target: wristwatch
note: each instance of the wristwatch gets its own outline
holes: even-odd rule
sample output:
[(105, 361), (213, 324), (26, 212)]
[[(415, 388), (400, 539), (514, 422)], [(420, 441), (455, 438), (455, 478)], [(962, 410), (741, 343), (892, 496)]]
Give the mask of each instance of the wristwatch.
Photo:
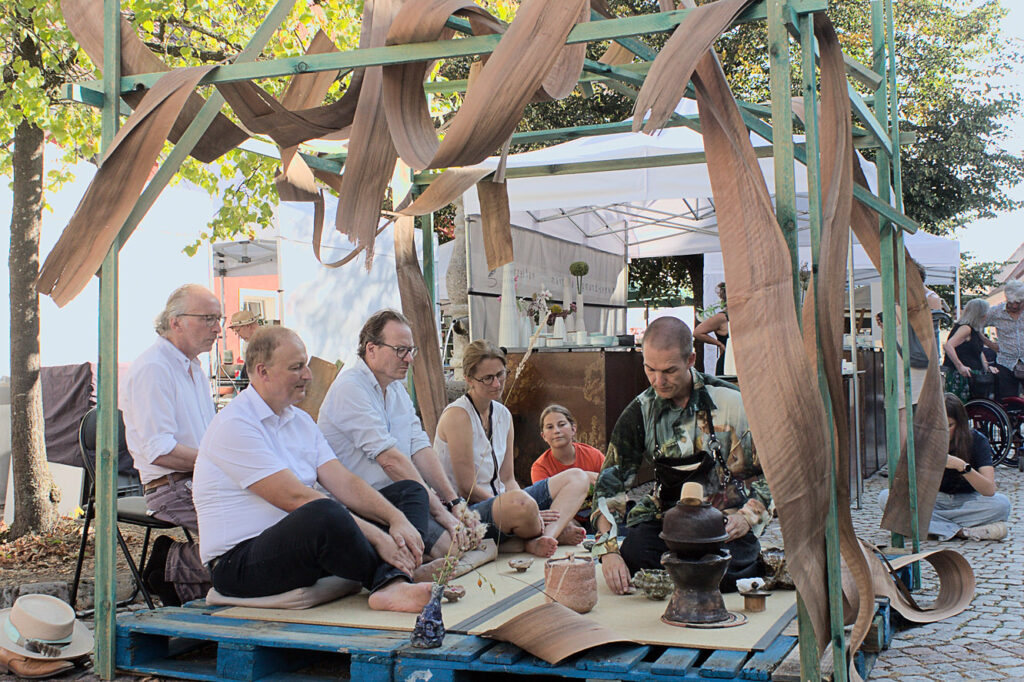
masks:
[(964, 475), (968, 474), (969, 473), (974, 470), (974, 468), (970, 463), (966, 463), (964, 469), (960, 472)]
[(455, 507), (460, 504), (466, 502), (466, 501), (463, 497), (459, 496), (449, 501), (442, 501), (443, 506), (451, 513)]

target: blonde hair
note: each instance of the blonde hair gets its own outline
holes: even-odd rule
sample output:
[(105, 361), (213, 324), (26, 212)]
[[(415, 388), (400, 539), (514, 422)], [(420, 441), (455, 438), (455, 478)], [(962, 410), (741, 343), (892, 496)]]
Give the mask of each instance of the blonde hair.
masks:
[(549, 404), (542, 412), (540, 416), (539, 424), (542, 431), (544, 427), (544, 420), (549, 414), (558, 413), (564, 416), (571, 425), (576, 426), (576, 421), (568, 409), (562, 405), (556, 404)]
[(482, 362), (489, 359), (496, 359), (500, 360), (503, 366), (507, 366), (506, 356), (504, 351), (487, 339), (479, 339), (472, 342), (465, 347), (463, 354), (463, 372), (465, 376), (474, 378), (475, 371), (478, 365)]

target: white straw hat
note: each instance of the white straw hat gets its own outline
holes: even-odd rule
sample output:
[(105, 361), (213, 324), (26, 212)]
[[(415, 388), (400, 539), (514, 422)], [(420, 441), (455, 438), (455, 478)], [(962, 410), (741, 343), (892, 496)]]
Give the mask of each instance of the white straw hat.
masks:
[[(65, 602), (55, 597), (41, 594), (32, 594), (19, 597), (11, 608), (0, 610), (0, 647), (28, 658), (47, 660), (73, 659), (88, 654), (93, 650), (93, 635), (84, 624), (76, 619), (74, 610)], [(39, 651), (53, 649), (57, 650), (57, 655), (47, 655)]]

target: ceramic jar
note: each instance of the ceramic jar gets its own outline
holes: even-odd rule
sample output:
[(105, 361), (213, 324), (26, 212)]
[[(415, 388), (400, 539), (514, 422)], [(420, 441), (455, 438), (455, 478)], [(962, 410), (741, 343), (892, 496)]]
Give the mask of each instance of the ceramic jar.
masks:
[(547, 560), (545, 564), (545, 590), (548, 601), (556, 601), (581, 614), (589, 612), (596, 605), (598, 598), (595, 562), (591, 557), (570, 555), (566, 557)]

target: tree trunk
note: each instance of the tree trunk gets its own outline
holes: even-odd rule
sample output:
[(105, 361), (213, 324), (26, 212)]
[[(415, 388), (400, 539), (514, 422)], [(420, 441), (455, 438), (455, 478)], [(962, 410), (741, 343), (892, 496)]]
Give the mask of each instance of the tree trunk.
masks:
[(9, 269), (10, 273), (11, 410), (11, 440), (15, 510), (10, 537), (48, 530), (56, 521), (55, 503), (59, 497), (46, 461), (40, 376), (39, 301), (35, 283), (39, 268), (39, 244), (43, 195), (44, 131), (25, 119), (15, 130), (13, 162), (13, 205), (10, 229)]

